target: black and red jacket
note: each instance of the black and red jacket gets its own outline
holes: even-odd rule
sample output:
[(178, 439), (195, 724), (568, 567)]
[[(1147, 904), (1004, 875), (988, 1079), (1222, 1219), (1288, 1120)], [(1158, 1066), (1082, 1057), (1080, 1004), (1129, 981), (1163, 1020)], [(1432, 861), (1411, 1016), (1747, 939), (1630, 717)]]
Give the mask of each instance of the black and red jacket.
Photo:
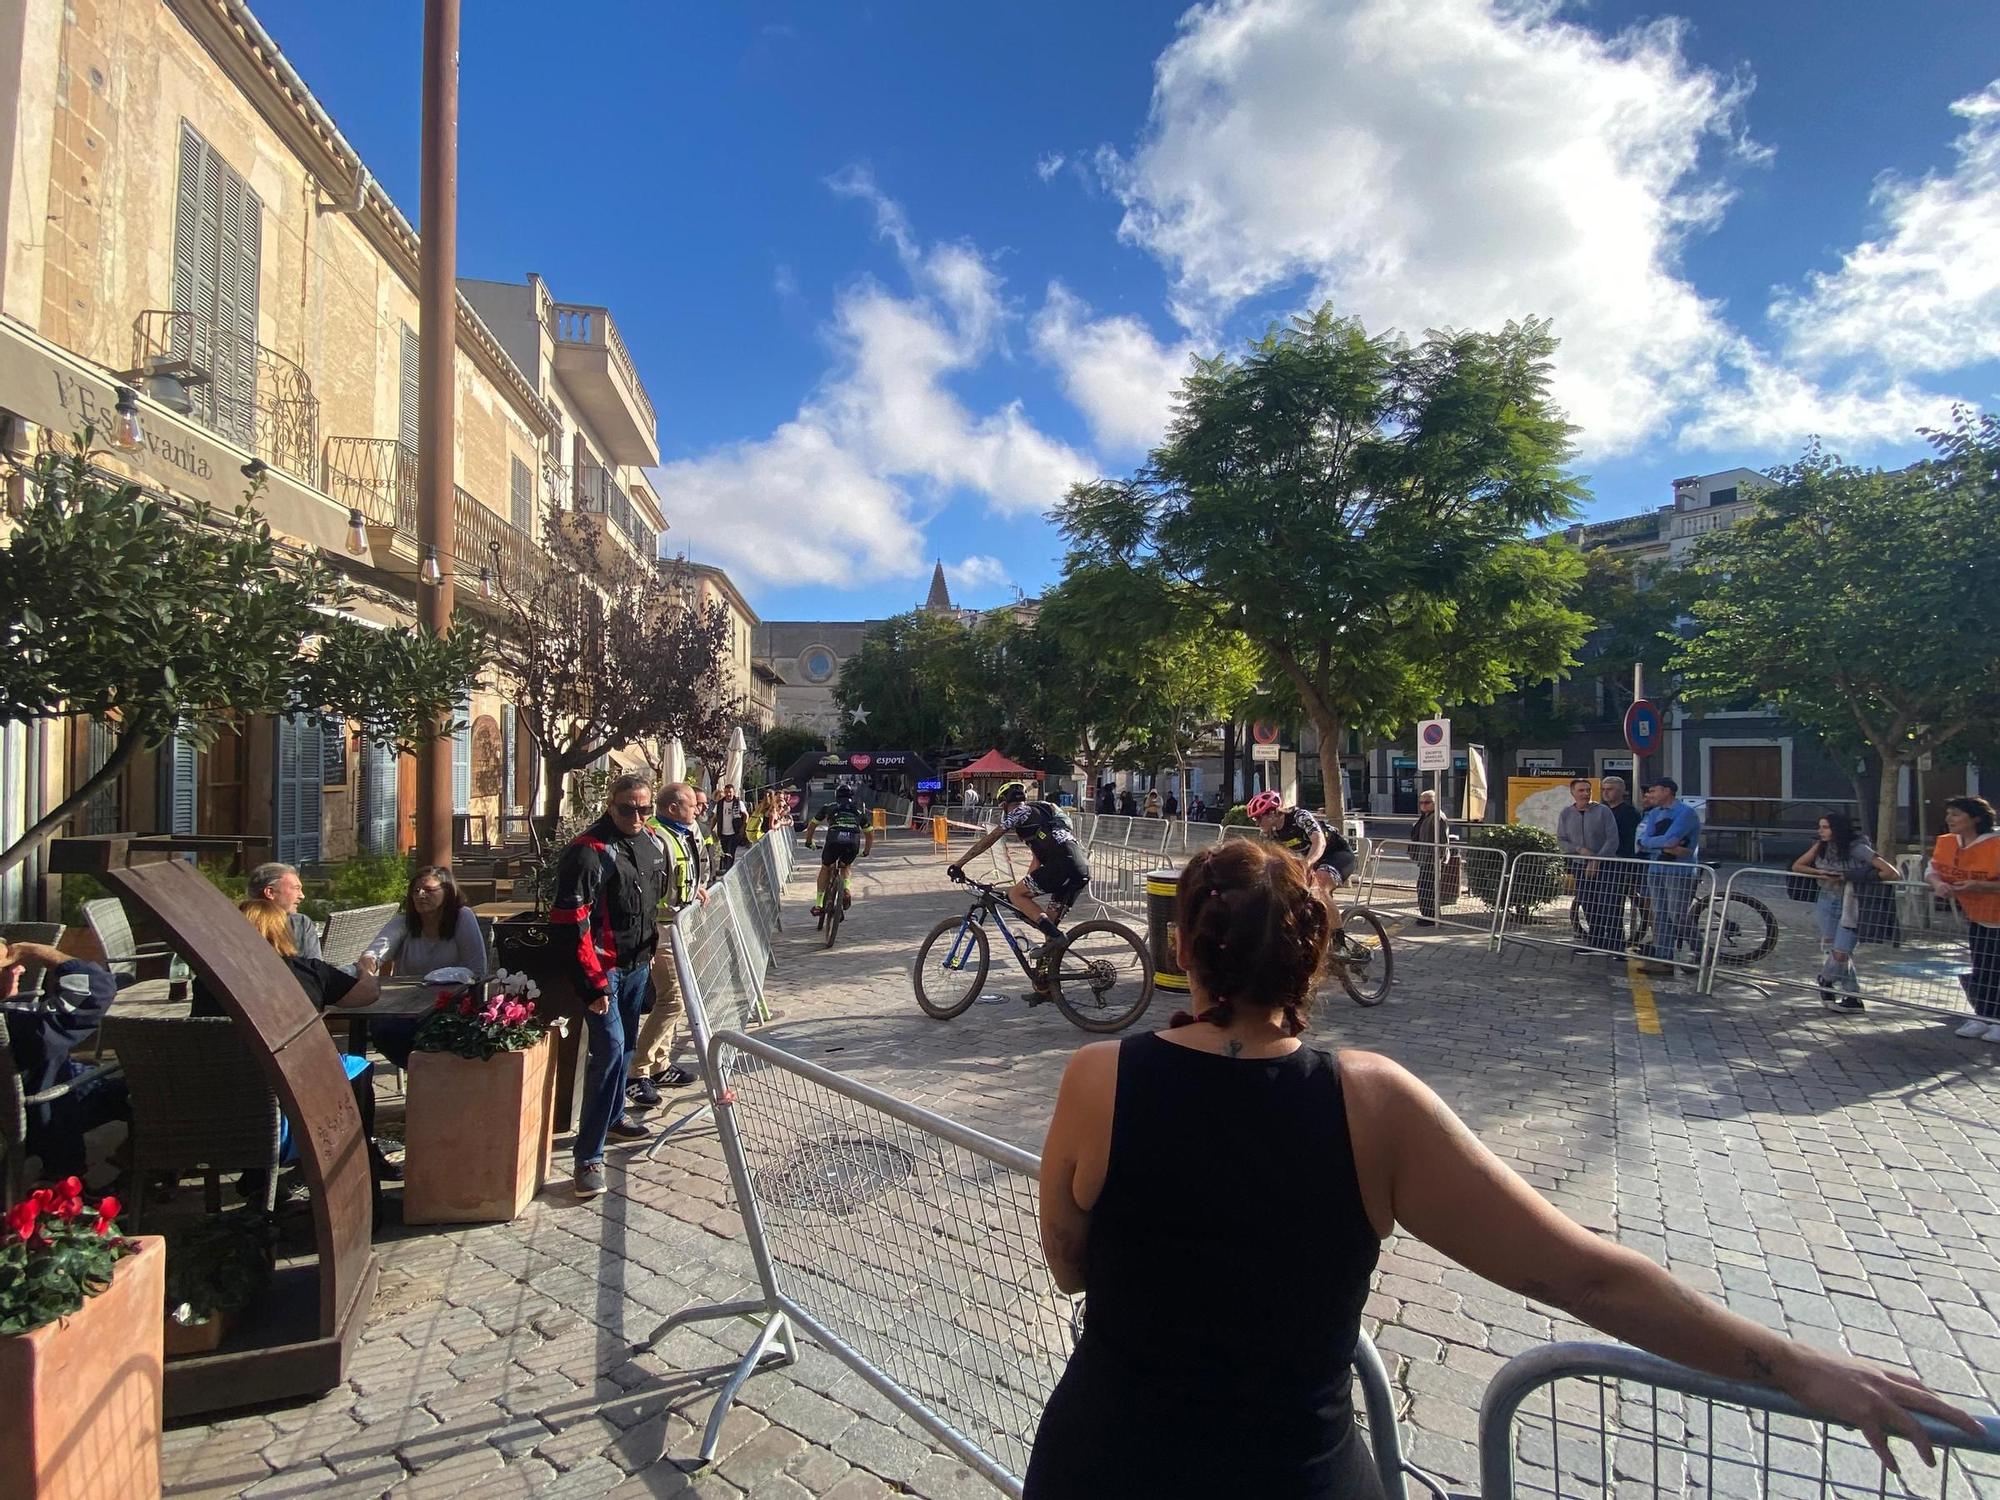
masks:
[(555, 900), (548, 919), (553, 928), (574, 928), (576, 965), (581, 988), (587, 996), (608, 992), (610, 971), (650, 960), (657, 946), (657, 913), (661, 897), (663, 862), (658, 846), (644, 828), (627, 836), (607, 813), (580, 834), (564, 851), (558, 869)]

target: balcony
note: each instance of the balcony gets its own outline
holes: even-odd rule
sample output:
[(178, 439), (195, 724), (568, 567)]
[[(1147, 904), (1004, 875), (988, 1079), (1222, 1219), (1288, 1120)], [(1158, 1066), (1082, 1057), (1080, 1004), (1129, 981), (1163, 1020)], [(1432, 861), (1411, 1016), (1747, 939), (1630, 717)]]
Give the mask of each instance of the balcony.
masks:
[(491, 568), (497, 555), (501, 577), (512, 583), (539, 578), (547, 567), (547, 558), (534, 539), (461, 487), (455, 487), (453, 552), (458, 562), (461, 590), (478, 575), (480, 568)]
[(659, 461), (656, 413), (636, 373), (636, 368), (606, 308), (554, 302), (550, 329), (555, 345), (555, 368), (558, 378), (574, 396), (587, 421), (602, 440), (609, 458), (620, 464), (655, 466)]
[(394, 439), (335, 437), (327, 439), (323, 461), (321, 489), (340, 504), (359, 510), (371, 525), (389, 527), (413, 539), (417, 536), (418, 457), (415, 450)]
[(283, 470), (311, 482), (319, 465), (319, 405), (304, 369), (217, 319), (184, 310), (161, 309), (142, 311), (134, 321), (131, 379), (142, 384), (148, 397)]
[(657, 557), (658, 533), (651, 529), (641, 508), (635, 504), (606, 469), (586, 456), (576, 475), (575, 508), (580, 512), (601, 517), (608, 531), (616, 533), (642, 560), (651, 561)]

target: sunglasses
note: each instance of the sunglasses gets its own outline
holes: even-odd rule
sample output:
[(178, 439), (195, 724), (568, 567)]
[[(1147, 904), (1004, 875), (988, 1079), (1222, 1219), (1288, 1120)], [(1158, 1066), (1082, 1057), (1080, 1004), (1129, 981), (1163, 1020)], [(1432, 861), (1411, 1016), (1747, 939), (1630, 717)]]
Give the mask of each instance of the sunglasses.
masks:
[(636, 803), (622, 802), (613, 804), (614, 811), (630, 816), (648, 816), (654, 811), (654, 805), (651, 801), (644, 803)]

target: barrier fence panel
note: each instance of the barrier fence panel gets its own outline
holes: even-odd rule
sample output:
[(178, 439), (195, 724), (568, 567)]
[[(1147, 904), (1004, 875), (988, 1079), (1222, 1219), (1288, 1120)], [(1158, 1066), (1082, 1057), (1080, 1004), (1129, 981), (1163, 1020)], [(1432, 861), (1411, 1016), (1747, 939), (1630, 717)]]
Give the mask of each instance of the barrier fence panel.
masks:
[(1102, 814), (1096, 817), (1092, 841), (1093, 845), (1109, 846), (1114, 845), (1123, 846), (1129, 844), (1133, 818), (1123, 815)]
[(1501, 849), (1454, 843), (1442, 847), (1400, 839), (1377, 840), (1362, 889), (1363, 903), (1380, 912), (1405, 911), (1417, 921), (1434, 921), (1437, 925), (1481, 933), (1496, 946), (1504, 886), (1508, 875), (1508, 858)]
[[(1716, 925), (1716, 871), (1705, 865), (1663, 865), (1639, 859), (1590, 859), (1538, 851), (1520, 851), (1509, 863), (1499, 931), (1500, 941), (1596, 950), (1619, 955), (1634, 951), (1697, 977), (1706, 972), (1710, 932), (1741, 933), (1748, 911), (1731, 909), (1726, 922)], [(1668, 934), (1655, 919), (1659, 910), (1672, 910), (1674, 947), (1670, 961), (1665, 950)]]
[(1090, 873), (1089, 898), (1101, 906), (1143, 914), (1146, 907), (1145, 876), (1151, 871), (1179, 864), (1153, 851), (1099, 844), (1085, 851)]
[(1132, 819), (1127, 843), (1128, 847), (1146, 850), (1155, 853), (1165, 853), (1174, 824), (1162, 818), (1149, 818), (1141, 817)]
[(1890, 1476), (1858, 1433), (1811, 1416), (1779, 1391), (1700, 1373), (1628, 1347), (1565, 1342), (1536, 1348), (1515, 1357), (1494, 1376), (1485, 1393), (1479, 1421), (1480, 1500), (1516, 1500), (1523, 1496), (1712, 1497), (1754, 1497), (1758, 1500), (1838, 1500), (1905, 1495), (1932, 1500), (2000, 1494), (2000, 1419), (1984, 1418), (1981, 1440), (1928, 1416), (1917, 1416), (1938, 1449), (1938, 1468), (1926, 1468), (1908, 1445), (1897, 1441), (1902, 1473)]
[[(1940, 902), (1922, 881), (1877, 882), (1828, 890), (1817, 879), (1778, 869), (1743, 868), (1731, 873), (1725, 885), (1725, 912), (1738, 923), (1736, 932), (1724, 934), (1717, 947), (1711, 980), (1739, 980), (1773, 991), (1798, 991), (1830, 1003), (1850, 998), (1928, 1012), (1964, 1022), (1975, 1014), (1963, 977), (1970, 973), (1967, 927), (1955, 904)], [(1820, 983), (1826, 959), (1823, 937), (1829, 932), (1843, 939), (1858, 937), (1847, 972)]]

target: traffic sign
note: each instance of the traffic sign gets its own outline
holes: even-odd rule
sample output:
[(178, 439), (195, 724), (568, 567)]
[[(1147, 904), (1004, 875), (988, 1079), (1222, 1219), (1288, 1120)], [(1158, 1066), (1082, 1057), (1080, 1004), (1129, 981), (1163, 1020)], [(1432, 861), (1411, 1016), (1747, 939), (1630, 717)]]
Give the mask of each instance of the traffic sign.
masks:
[(1420, 722), (1418, 728), (1417, 767), (1418, 771), (1448, 771), (1451, 767), (1451, 746), (1450, 723), (1449, 719), (1432, 719)]
[(1259, 745), (1276, 745), (1280, 736), (1280, 725), (1269, 721), (1253, 721), (1250, 731), (1253, 742)]
[(1636, 757), (1643, 758), (1658, 750), (1662, 729), (1662, 721), (1658, 708), (1650, 700), (1638, 699), (1628, 709), (1623, 723), (1625, 743)]
[(1274, 743), (1255, 742), (1250, 747), (1252, 762), (1277, 762), (1280, 758), (1280, 747)]

